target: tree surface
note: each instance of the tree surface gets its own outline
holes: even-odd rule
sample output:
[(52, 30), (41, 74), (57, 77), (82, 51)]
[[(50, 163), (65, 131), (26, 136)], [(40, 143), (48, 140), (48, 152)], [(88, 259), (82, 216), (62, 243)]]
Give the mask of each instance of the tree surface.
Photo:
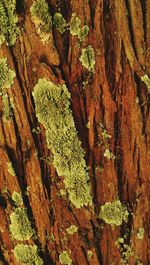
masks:
[[(150, 193), (149, 184), (150, 162), (150, 117), (149, 113), (150, 71), (150, 0), (79, 0), (35, 0), (17, 1), (0, 0), (0, 61), (0, 85), (0, 240), (0, 264), (28, 264), (105, 265), (129, 264), (134, 265), (148, 265), (150, 261), (149, 234), (150, 212), (149, 205)], [(58, 106), (51, 99), (51, 87), (54, 91), (60, 89)], [(72, 125), (60, 136), (63, 128), (65, 113), (69, 113), (68, 120)], [(69, 163), (68, 179), (66, 168), (62, 166), (63, 162)], [(58, 160), (58, 156), (62, 151), (62, 145), (64, 154)], [(52, 132), (52, 124), (55, 128), (54, 136)], [(36, 92), (39, 88), (40, 94), (36, 97)], [(59, 127), (59, 114), (62, 119)], [(40, 5), (36, 10), (36, 2)], [(56, 135), (54, 145), (52, 139)], [(67, 139), (65, 144), (62, 139)]]

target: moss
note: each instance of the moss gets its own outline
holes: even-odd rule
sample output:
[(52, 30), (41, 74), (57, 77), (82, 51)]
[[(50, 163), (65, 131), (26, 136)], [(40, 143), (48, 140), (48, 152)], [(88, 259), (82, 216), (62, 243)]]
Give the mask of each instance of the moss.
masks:
[(142, 227), (140, 228), (139, 229), (137, 235), (138, 239), (143, 239), (144, 237), (144, 233), (145, 231), (143, 227)]
[(15, 190), (12, 195), (12, 199), (15, 203), (17, 206), (21, 206), (23, 203), (23, 199), (21, 193), (16, 192)]
[(80, 57), (80, 61), (84, 67), (90, 71), (90, 72), (94, 72), (95, 60), (94, 50), (93, 49), (91, 45), (89, 45), (89, 46), (83, 49), (82, 50), (81, 56)]
[(0, 45), (4, 43), (5, 41), (8, 42), (9, 45), (14, 45), (16, 41), (17, 34), (19, 33), (19, 30), (17, 26), (18, 20), (18, 18), (16, 14), (16, 0), (0, 0)]
[(37, 33), (40, 37), (43, 43), (48, 42), (52, 35), (52, 18), (49, 12), (48, 5), (46, 1), (44, 0), (36, 0), (33, 4), (30, 9), (31, 14), (31, 18), (35, 26)]
[(11, 232), (14, 239), (19, 240), (28, 240), (32, 237), (33, 233), (33, 229), (31, 228), (31, 224), (28, 218), (26, 209), (18, 207), (14, 211), (10, 216), (11, 223), (9, 227), (10, 231)]
[(147, 87), (149, 94), (150, 92), (150, 77), (149, 79), (148, 75), (145, 75), (141, 77), (141, 79), (145, 84)]
[(123, 221), (127, 222), (129, 213), (128, 213), (126, 206), (122, 205), (120, 201), (118, 200), (112, 202), (107, 202), (102, 206), (101, 207), (99, 218), (104, 220), (107, 224), (109, 224), (113, 226), (115, 225), (117, 226), (121, 225)]
[(15, 246), (14, 251), (14, 255), (17, 261), (21, 263), (23, 265), (42, 265), (44, 264), (42, 259), (39, 257), (38, 253), (38, 249), (36, 245), (29, 245), (19, 244)]
[(62, 251), (64, 252), (60, 253), (59, 258), (60, 263), (64, 265), (71, 265), (72, 264), (72, 260), (71, 260), (69, 255), (67, 251)]
[(13, 167), (11, 162), (9, 162), (7, 163), (8, 171), (12, 176), (15, 176), (16, 175)]
[(0, 58), (0, 92), (3, 93), (3, 89), (7, 88), (11, 88), (10, 87), (14, 82), (15, 72), (9, 68), (8, 63), (7, 65), (7, 60), (6, 58), (2, 58), (1, 60)]
[(84, 152), (81, 146), (81, 143), (78, 138), (72, 114), (70, 107), (70, 93), (65, 85), (56, 85), (50, 81), (43, 78), (44, 79), (39, 79), (38, 84), (34, 88), (33, 94), (36, 107), (36, 114), (39, 121), (43, 124), (46, 129), (46, 138), (48, 147), (52, 152), (54, 156), (54, 160), (53, 163), (56, 168), (57, 172), (59, 176), (64, 176), (65, 187), (67, 191), (70, 201), (78, 208), (88, 205), (92, 205), (92, 202), (89, 176), (86, 170), (86, 164), (84, 158)]
[(87, 253), (87, 258), (89, 262), (92, 258), (93, 254), (94, 253), (90, 250), (88, 250)]
[(66, 229), (67, 233), (71, 235), (72, 235), (78, 231), (78, 227), (74, 226), (76, 225), (72, 225)]
[(56, 12), (54, 15), (53, 19), (53, 23), (58, 31), (61, 33), (64, 33), (67, 25), (66, 21), (61, 13)]

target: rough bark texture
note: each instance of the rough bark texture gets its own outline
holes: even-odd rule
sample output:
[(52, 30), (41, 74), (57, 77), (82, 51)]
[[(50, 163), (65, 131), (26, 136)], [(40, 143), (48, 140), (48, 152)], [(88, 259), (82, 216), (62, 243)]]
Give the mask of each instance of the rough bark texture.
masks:
[[(52, 43), (43, 44), (36, 33), (29, 9), (32, 4), (32, 0), (26, 0), (23, 7), (17, 0), (17, 9), (21, 31), (14, 46), (8, 47), (5, 42), (0, 49), (0, 58), (7, 57), (10, 68), (16, 72), (15, 84), (8, 91), (8, 96), (13, 98), (14, 103), (13, 116), (8, 122), (4, 121), (2, 104), (0, 100), (0, 191), (0, 228), (1, 264), (19, 264), (14, 257), (13, 250), (18, 241), (13, 240), (9, 231), (10, 215), (14, 209), (11, 197), (14, 191), (22, 192), (24, 204), (27, 208), (29, 218), (38, 236), (25, 243), (35, 243), (40, 249), (40, 255), (43, 259), (45, 264), (60, 264), (59, 255), (63, 250), (68, 251), (74, 265), (113, 265), (121, 264), (122, 253), (115, 243), (118, 238), (126, 236), (125, 241), (131, 248), (134, 254), (123, 264), (149, 264), (149, 230), (150, 214), (148, 201), (150, 196), (149, 185), (150, 161), (150, 118), (148, 106), (149, 98), (145, 84), (140, 79), (143, 74), (150, 74), (150, 0), (144, 0), (79, 0), (48, 0), (50, 15), (59, 10), (68, 22), (71, 17), (72, 13), (76, 13), (83, 23), (89, 26), (89, 33), (79, 48), (77, 37), (70, 35), (69, 30), (62, 34), (53, 27), (53, 39), (57, 50), (52, 50)], [(71, 94), (71, 106), (79, 138), (86, 153), (85, 157), (91, 181), (94, 210), (89, 207), (78, 209), (70, 205), (69, 201), (61, 196), (59, 192), (63, 185), (63, 178), (58, 177), (53, 164), (49, 165), (47, 157), (51, 155), (47, 147), (44, 127), (37, 121), (32, 93), (33, 89), (39, 78), (47, 78), (57, 84), (65, 83)], [(129, 208), (129, 221), (113, 228), (98, 218), (101, 205), (118, 199)], [(96, 58), (95, 71), (92, 75), (84, 68), (79, 60), (82, 48), (92, 44)], [(71, 235), (66, 234), (66, 229), (73, 224), (78, 227), (78, 232)], [(8, 172), (7, 164), (11, 161), (17, 175), (13, 176)], [(103, 155), (107, 147), (114, 155), (116, 159), (109, 159)], [(103, 140), (101, 123), (112, 138)], [(138, 239), (137, 233), (140, 228), (144, 228), (144, 239)], [(88, 249), (92, 251), (93, 255), (91, 259), (87, 258)], [(82, 82), (88, 79), (88, 83), (84, 90)], [(38, 125), (41, 130), (37, 134), (34, 130)]]

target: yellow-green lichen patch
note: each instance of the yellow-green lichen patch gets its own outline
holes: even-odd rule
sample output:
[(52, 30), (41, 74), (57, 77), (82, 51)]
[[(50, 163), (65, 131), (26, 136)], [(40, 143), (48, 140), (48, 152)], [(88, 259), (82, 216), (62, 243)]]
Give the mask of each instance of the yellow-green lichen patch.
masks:
[(46, 1), (44, 0), (35, 0), (33, 4), (30, 9), (31, 14), (31, 18), (35, 26), (37, 33), (40, 37), (43, 43), (48, 42), (52, 35), (52, 18), (49, 12), (48, 5)]
[(79, 34), (81, 25), (81, 21), (76, 14), (77, 13), (73, 13), (70, 21), (70, 31), (71, 35), (75, 36)]
[(9, 227), (11, 233), (14, 239), (19, 240), (28, 240), (32, 237), (33, 233), (33, 228), (32, 230), (31, 224), (28, 218), (26, 209), (18, 207), (14, 211), (10, 216), (10, 219), (11, 223)]
[(60, 263), (63, 265), (72, 265), (72, 261), (67, 251), (62, 251), (64, 252), (60, 253), (59, 258)]
[(9, 99), (8, 95), (7, 94), (3, 94), (2, 96), (3, 110), (3, 115), (4, 121), (6, 121), (10, 120), (13, 114), (13, 113), (12, 98)]
[(87, 257), (88, 261), (91, 261), (93, 254), (94, 253), (90, 250), (88, 250), (87, 253)]
[(40, 79), (34, 89), (33, 95), (36, 107), (36, 114), (39, 121), (43, 124), (46, 129), (46, 137), (48, 148), (52, 150), (54, 157), (53, 163), (56, 169), (59, 176), (64, 176), (64, 184), (70, 200), (75, 207), (79, 208), (83, 206), (92, 205), (92, 199), (91, 194), (90, 181), (89, 176), (86, 169), (86, 164), (84, 158), (84, 151), (81, 146), (81, 143), (78, 138), (72, 114), (70, 107), (70, 93), (65, 85), (56, 85), (50, 81), (44, 78)]
[(23, 199), (21, 193), (16, 192), (15, 190), (12, 195), (12, 199), (15, 203), (17, 206), (21, 206), (23, 203)]
[(105, 221), (105, 223), (109, 224), (113, 226), (117, 226), (121, 225), (124, 220), (126, 222), (128, 220), (128, 216), (129, 214), (126, 206), (121, 204), (122, 203), (118, 200), (112, 202), (107, 202), (103, 205), (101, 206), (100, 215), (99, 213), (99, 218)]
[(16, 14), (16, 0), (0, 0), (0, 45), (4, 43), (5, 41), (10, 45), (11, 45), (15, 44), (17, 35), (19, 31), (18, 26), (17, 28), (18, 18)]
[(141, 239), (141, 241), (144, 237), (144, 233), (145, 231), (143, 227), (139, 228), (137, 235), (138, 239)]
[(76, 36), (77, 36), (80, 41), (83, 41), (88, 34), (89, 30), (89, 27), (86, 25), (84, 25), (81, 29), (81, 21), (76, 14), (77, 13), (73, 13), (69, 24), (70, 24), (70, 31), (71, 35)]
[(53, 21), (53, 23), (58, 31), (61, 33), (64, 33), (66, 29), (67, 24), (66, 21), (61, 13), (57, 12), (54, 14)]
[(11, 86), (14, 82), (14, 80), (15, 76), (16, 76), (14, 71), (10, 69), (7, 63), (7, 59), (6, 58), (2, 58), (1, 60), (0, 58), (0, 90), (1, 94), (3, 92), (2, 90), (6, 88), (10, 88)]
[(8, 162), (7, 164), (8, 172), (13, 176), (15, 176), (15, 174), (16, 176), (15, 171), (11, 162)]
[(72, 225), (66, 229), (67, 233), (71, 235), (72, 235), (78, 231), (78, 227), (74, 225)]
[(149, 75), (145, 75), (141, 77), (141, 79), (145, 84), (147, 87), (148, 92), (150, 93), (150, 78), (147, 76)]
[(26, 265), (42, 265), (44, 264), (42, 259), (39, 257), (38, 253), (38, 249), (36, 245), (29, 245), (19, 244), (15, 246), (14, 251), (14, 255), (17, 261), (21, 263), (19, 264)]
[(118, 248), (119, 250), (120, 248), (121, 256), (121, 264), (128, 265), (129, 263), (129, 258), (134, 255), (134, 253), (129, 245), (125, 243), (125, 239), (122, 237), (121, 237), (117, 239), (116, 243), (115, 243)]
[(84, 67), (90, 71), (90, 72), (94, 72), (95, 60), (95, 56), (94, 51), (91, 45), (89, 45), (89, 46), (83, 49), (82, 50), (81, 56), (80, 57), (80, 61)]
[(107, 148), (104, 153), (104, 155), (103, 153), (104, 157), (108, 158), (109, 159), (115, 159), (115, 157), (113, 153)]

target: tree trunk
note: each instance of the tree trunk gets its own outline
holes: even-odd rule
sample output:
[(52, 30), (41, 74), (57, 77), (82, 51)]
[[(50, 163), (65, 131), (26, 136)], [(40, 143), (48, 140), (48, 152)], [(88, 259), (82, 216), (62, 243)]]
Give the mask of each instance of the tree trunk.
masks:
[[(150, 118), (148, 106), (149, 102), (148, 86), (144, 78), (150, 74), (150, 36), (149, 32), (150, 10), (150, 0), (82, 0), (78, 1), (74, 0), (47, 0), (49, 11), (53, 18), (56, 12), (63, 14), (67, 24), (62, 34), (58, 24), (53, 23), (51, 35), (48, 41), (43, 42), (29, 10), (34, 2), (30, 0), (17, 1), (16, 9), (20, 31), (17, 35), (16, 41), (13, 46), (8, 46), (5, 40), (0, 49), (0, 58), (7, 58), (8, 65), (16, 74), (13, 85), (4, 91), (8, 96), (9, 118), (7, 119), (4, 98), (0, 99), (0, 201), (0, 228), (1, 264), (25, 264), (18, 262), (13, 251), (18, 244), (31, 245), (35, 244), (38, 248), (38, 254), (45, 264), (103, 265), (132, 264), (149, 264), (149, 224), (150, 220), (149, 207), (149, 193), (150, 151), (149, 145), (150, 131)], [(71, 109), (79, 139), (85, 152), (85, 159), (89, 175), (93, 202), (92, 206), (88, 205), (78, 208), (65, 196), (61, 192), (64, 187), (64, 176), (58, 176), (57, 170), (51, 162), (53, 153), (48, 147), (45, 126), (36, 118), (35, 103), (32, 93), (40, 78), (45, 78), (57, 85), (65, 84), (71, 95)], [(10, 226), (12, 213), (18, 208), (27, 209), (27, 215), (35, 234), (32, 237), (24, 240), (19, 240), (13, 237)], [(107, 202), (117, 202), (121, 202), (128, 215), (127, 220), (121, 221), (119, 225), (113, 224), (112, 220), (107, 221), (102, 212)], [(81, 20), (81, 28), (86, 24), (90, 30), (82, 40), (79, 33), (71, 35), (70, 22), (73, 13)], [(88, 70), (81, 57), (82, 51), (88, 47), (92, 47), (94, 52), (93, 65)], [(12, 196), (14, 191), (23, 195), (23, 205), (17, 207)], [(73, 232), (67, 232), (70, 225), (75, 225), (77, 230)], [(66, 261), (63, 261), (61, 254), (66, 255)], [(43, 264), (31, 262), (26, 264)], [(7, 1), (0, 0), (3, 3)]]

